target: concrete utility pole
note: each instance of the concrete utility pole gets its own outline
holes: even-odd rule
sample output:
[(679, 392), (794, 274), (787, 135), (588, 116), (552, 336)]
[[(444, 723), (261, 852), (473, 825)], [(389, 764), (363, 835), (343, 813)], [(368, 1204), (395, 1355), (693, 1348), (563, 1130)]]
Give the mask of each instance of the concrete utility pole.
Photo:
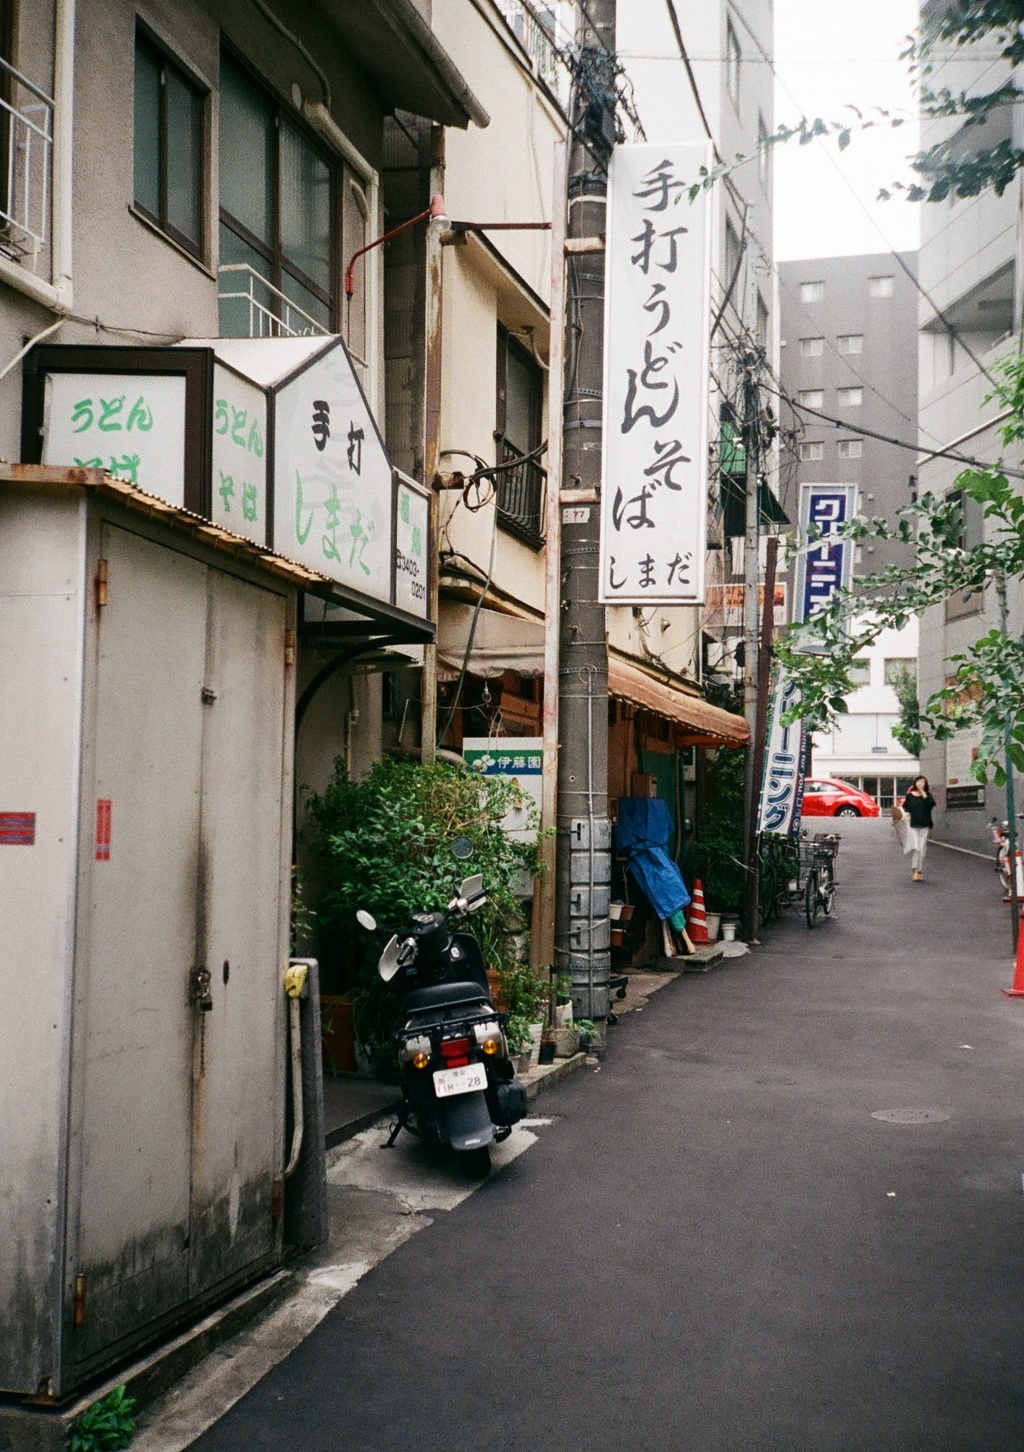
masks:
[(745, 330), (743, 371), (745, 474), (744, 594), (743, 627), (744, 653), (744, 712), (751, 734), (751, 742), (745, 757), (744, 788), (744, 857), (747, 870), (747, 889), (745, 896), (744, 930), (748, 941), (756, 938), (758, 923), (758, 884), (755, 846), (757, 798), (760, 783), (754, 779), (758, 684), (759, 640), (760, 509), (758, 432), (760, 404), (756, 372), (757, 293), (754, 238), (749, 223), (752, 208), (748, 208), (745, 236), (746, 256), (746, 293), (744, 311)]
[[(570, 973), (576, 1014), (600, 1021), (609, 1011), (610, 942), (608, 916), (611, 836), (607, 800), (607, 653), (605, 608), (598, 603), (603, 368), (604, 258), (601, 252), (572, 253), (572, 239), (601, 237), (605, 232), (606, 175), (589, 150), (576, 137), (570, 140), (568, 195), (569, 278), (565, 351), (569, 361), (565, 400), (563, 446), (564, 499), (574, 505), (564, 511), (561, 533), (561, 607), (559, 685), (559, 764), (557, 815), (555, 967)], [(608, 105), (613, 107), (615, 0), (593, 0), (581, 24), (579, 50), (590, 53), (582, 74), (608, 74)], [(578, 85), (572, 118), (578, 134), (593, 127), (594, 97)]]

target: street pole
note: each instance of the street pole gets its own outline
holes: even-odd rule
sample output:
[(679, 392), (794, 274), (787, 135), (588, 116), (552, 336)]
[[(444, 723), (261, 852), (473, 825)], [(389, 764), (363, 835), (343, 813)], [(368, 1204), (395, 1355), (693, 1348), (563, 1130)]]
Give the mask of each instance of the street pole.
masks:
[[(1016, 954), (1020, 925), (1020, 909), (1017, 873), (1017, 841), (1015, 803), (1014, 769), (1009, 750), (1009, 734), (1008, 730), (1005, 754), (1006, 794), (1011, 914), (1011, 938), (1014, 955)], [(1008, 611), (1006, 578), (1004, 569), (998, 569), (995, 575), (995, 579), (1000, 615), (1000, 629), (1005, 637), (1008, 632)]]
[[(745, 860), (757, 867), (756, 848), (759, 805), (764, 771), (770, 682), (771, 678), (770, 663), (774, 626), (774, 594), (779, 540), (777, 535), (769, 535), (766, 544), (766, 562), (761, 617), (754, 736), (751, 744), (752, 806), (750, 817), (750, 835), (745, 844)], [(759, 924), (759, 872), (753, 869), (746, 877), (745, 914), (748, 924), (752, 924), (755, 939)]]
[[(563, 474), (575, 507), (562, 518), (558, 613), (560, 623), (558, 796), (557, 800), (555, 966), (571, 975), (574, 1012), (598, 1022), (609, 1014), (610, 941), (608, 916), (611, 836), (607, 802), (608, 708), (606, 619), (604, 606), (598, 603), (602, 440), (604, 254), (597, 250), (575, 251), (571, 239), (602, 238), (606, 229), (606, 175), (574, 135), (569, 156), (568, 211), (571, 292), (567, 300), (567, 345), (574, 349), (564, 408)], [(600, 76), (607, 70), (607, 106), (614, 106), (615, 0), (592, 0), (581, 23), (579, 50), (588, 52), (588, 73)], [(577, 91), (572, 118), (578, 133), (585, 128), (594, 98)]]
[(747, 249), (743, 376), (744, 408), (745, 486), (744, 585), (743, 635), (744, 643), (744, 712), (750, 731), (751, 744), (746, 751), (744, 778), (744, 861), (746, 877), (744, 937), (749, 941), (756, 939), (758, 920), (758, 881), (755, 848), (756, 826), (756, 798), (760, 783), (755, 778), (754, 747), (757, 737), (757, 705), (759, 616), (758, 603), (760, 511), (758, 464), (759, 397), (756, 374), (757, 295), (754, 239), (749, 224), (752, 208), (748, 207), (745, 243)]
[[(423, 457), (424, 484), (429, 491), (429, 520), (432, 557), (428, 574), (428, 619), (437, 624), (439, 607), (439, 497), (435, 484), (440, 465), (440, 429), (442, 374), (442, 256), (441, 235), (448, 225), (446, 218), (432, 216), (427, 223), (426, 246), (425, 361), (424, 365), (425, 393)], [(437, 648), (434, 642), (424, 645), (421, 692), (421, 761), (423, 765), (433, 764), (436, 758), (437, 734)], [(444, 130), (436, 125), (432, 133), (430, 197), (442, 194), (444, 181)]]
[(547, 425), (548, 450), (545, 513), (545, 613), (543, 707), (543, 759), (540, 855), (542, 870), (536, 884), (531, 933), (531, 962), (535, 968), (555, 962), (556, 829), (559, 749), (559, 657), (561, 602), (560, 575), (560, 538), (564, 394), (565, 258), (567, 157), (565, 142), (556, 142), (554, 150), (550, 275), (550, 322)]

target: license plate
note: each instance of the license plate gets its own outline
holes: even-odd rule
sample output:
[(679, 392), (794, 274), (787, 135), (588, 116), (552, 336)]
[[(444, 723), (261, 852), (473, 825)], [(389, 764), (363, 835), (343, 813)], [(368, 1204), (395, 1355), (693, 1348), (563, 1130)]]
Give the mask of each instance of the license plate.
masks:
[(438, 1099), (475, 1091), (487, 1090), (486, 1068), (481, 1064), (472, 1064), (465, 1066), (435, 1071), (433, 1077), (435, 1093)]

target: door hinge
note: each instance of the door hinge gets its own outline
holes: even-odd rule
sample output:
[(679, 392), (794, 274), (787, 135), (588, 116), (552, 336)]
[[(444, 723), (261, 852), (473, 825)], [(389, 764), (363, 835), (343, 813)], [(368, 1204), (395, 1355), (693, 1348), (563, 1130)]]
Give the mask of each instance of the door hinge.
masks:
[(100, 558), (97, 562), (97, 570), (95, 581), (96, 604), (98, 609), (108, 605), (108, 559)]
[(205, 704), (213, 704), (217, 699), (217, 692), (212, 688), (204, 685), (201, 689), (201, 701)]
[(202, 1012), (210, 1012), (213, 1008), (212, 985), (211, 973), (204, 967), (199, 967), (194, 970), (192, 977), (192, 1001)]
[(74, 1280), (73, 1325), (76, 1329), (81, 1327), (85, 1320), (86, 1283), (84, 1273), (77, 1273)]
[(286, 629), (285, 634), (284, 661), (286, 667), (292, 667), (295, 663), (296, 637), (294, 629)]

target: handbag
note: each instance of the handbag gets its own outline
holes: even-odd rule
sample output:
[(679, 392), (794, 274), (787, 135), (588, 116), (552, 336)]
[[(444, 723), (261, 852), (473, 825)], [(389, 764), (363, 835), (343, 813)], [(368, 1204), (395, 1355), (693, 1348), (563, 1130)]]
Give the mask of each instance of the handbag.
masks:
[(892, 821), (897, 825), (903, 822), (906, 815), (902, 806), (898, 801), (895, 801), (891, 808), (891, 813)]

